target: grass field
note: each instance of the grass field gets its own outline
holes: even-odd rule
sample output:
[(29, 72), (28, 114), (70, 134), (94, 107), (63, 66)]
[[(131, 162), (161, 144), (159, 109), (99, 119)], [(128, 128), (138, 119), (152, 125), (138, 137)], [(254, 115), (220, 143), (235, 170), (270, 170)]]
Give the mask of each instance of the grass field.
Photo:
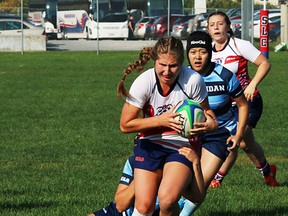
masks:
[[(0, 209), (0, 215), (17, 215), (21, 216), (42, 215), (48, 216), (63, 215), (83, 215), (106, 206), (113, 198), (125, 160), (133, 153), (133, 134), (122, 134), (119, 129), (119, 119), (123, 100), (116, 97), (116, 86), (122, 75), (124, 68), (138, 57), (138, 52), (103, 52), (98, 56), (93, 52), (41, 52), (39, 53), (26, 53), (22, 56), (18, 53), (0, 53), (1, 62), (0, 73)], [(259, 87), (264, 100), (264, 112), (255, 132), (256, 139), (262, 144), (268, 161), (277, 164), (280, 187), (272, 188), (266, 186), (260, 174), (241, 150), (239, 159), (219, 189), (209, 190), (205, 201), (195, 215), (227, 216), (232, 215), (288, 215), (288, 164), (286, 106), (287, 94), (287, 66), (288, 52), (271, 53), (269, 55), (272, 66), (271, 71)], [(136, 75), (130, 75), (126, 83), (128, 88), (130, 83)], [(255, 68), (251, 66), (249, 71), (254, 72)]]

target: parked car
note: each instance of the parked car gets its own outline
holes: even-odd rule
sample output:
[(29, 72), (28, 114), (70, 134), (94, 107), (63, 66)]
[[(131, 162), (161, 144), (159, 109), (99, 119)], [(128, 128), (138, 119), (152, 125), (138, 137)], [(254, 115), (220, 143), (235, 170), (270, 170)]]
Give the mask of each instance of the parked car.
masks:
[(205, 19), (200, 19), (198, 20), (198, 24), (196, 28), (197, 31), (203, 31), (208, 32), (208, 22), (207, 18), (203, 18)]
[(269, 26), (269, 37), (272, 41), (276, 41), (276, 40), (280, 39), (281, 31), (281, 17), (274, 17), (270, 19)]
[(168, 29), (168, 16), (166, 15), (160, 17), (154, 22), (153, 27), (151, 30), (151, 35), (153, 39), (161, 38), (162, 37), (168, 35), (168, 31), (170, 32), (172, 31), (172, 27), (174, 23), (175, 20), (184, 15), (171, 15), (170, 18), (170, 25)]
[(229, 9), (227, 12), (226, 10), (226, 14), (229, 18), (231, 21), (231, 17), (232, 18), (236, 16), (241, 15), (241, 8), (233, 8)]
[[(197, 15), (188, 15), (186, 16), (180, 17), (176, 19), (173, 25), (172, 29), (171, 36), (175, 36), (174, 37), (183, 39), (181, 34), (183, 33), (182, 31), (184, 27), (185, 29), (184, 25), (187, 25), (188, 27), (188, 20), (192, 19)], [(186, 26), (186, 30), (187, 32), (187, 28)], [(185, 34), (185, 38), (186, 40), (186, 36)]]
[(145, 39), (145, 36), (147, 27), (152, 25), (153, 23), (158, 17), (144, 17), (142, 18), (135, 24), (134, 33), (133, 33), (135, 38), (138, 39)]
[[(260, 35), (260, 10), (255, 10), (253, 19), (254, 21), (254, 30), (253, 35), (254, 33), (254, 38), (259, 39)], [(231, 20), (231, 27), (233, 32), (236, 37), (241, 37), (241, 28), (242, 22), (241, 18), (239, 19)], [(269, 19), (271, 19), (273, 17), (279, 17), (280, 15), (281, 14), (279, 9), (268, 9), (269, 13)]]
[[(232, 17), (230, 17), (228, 18), (232, 21), (231, 22), (235, 20), (241, 20), (241, 11), (240, 9), (240, 14), (238, 14)], [(255, 9), (254, 10), (254, 14), (253, 12), (254, 19), (255, 21), (255, 17), (260, 16), (260, 10), (262, 10), (257, 8)], [(269, 14), (276, 13), (280, 13), (280, 9), (267, 9), (269, 12)]]
[(199, 13), (201, 14), (197, 14), (194, 18), (194, 19), (189, 20), (188, 27), (189, 31), (189, 35), (192, 32), (196, 31), (199, 25), (200, 25), (200, 20), (202, 23), (205, 19), (207, 22), (207, 19), (210, 13)]
[(232, 21), (232, 20), (241, 18), (241, 8), (231, 8), (233, 9), (229, 9), (226, 13), (230, 20)]
[(49, 21), (47, 20), (49, 19), (45, 19), (44, 22), (44, 28), (47, 39), (57, 39), (57, 33), (58, 33), (57, 29), (55, 29), (54, 25)]
[[(275, 17), (269, 18), (269, 39), (273, 41), (279, 39), (280, 35), (281, 16), (275, 16)], [(241, 25), (237, 27), (234, 32), (234, 36), (238, 38), (241, 38)], [(259, 39), (260, 37), (260, 27), (256, 31), (255, 33), (255, 27), (254, 30), (254, 39)], [(261, 25), (259, 23), (259, 27)], [(256, 37), (255, 35), (256, 33)]]
[[(255, 16), (254, 19), (254, 38), (259, 39), (260, 37), (260, 14), (259, 14)], [(270, 23), (270, 19), (275, 17), (279, 17), (279, 19), (281, 15), (280, 11), (279, 13), (270, 13), (270, 11), (268, 15), (269, 19), (269, 23)]]
[(236, 20), (231, 20), (231, 26), (230, 26), (233, 32), (235, 32), (236, 28), (237, 28), (242, 25), (242, 20), (240, 19), (234, 19)]
[(187, 40), (187, 39), (189, 35), (188, 28), (189, 20), (185, 22), (184, 22), (182, 26), (183, 26), (183, 27), (180, 33), (180, 38), (183, 40)]
[(146, 40), (152, 40), (153, 39), (152, 34), (152, 29), (154, 28), (155, 22), (157, 19), (155, 19), (154, 22), (153, 22), (148, 25), (147, 26), (145, 31), (144, 38)]
[[(13, 14), (0, 14), (0, 35), (8, 35), (13, 36), (20, 35), (22, 34), (21, 27), (21, 17)], [(44, 34), (44, 30), (43, 26), (38, 27), (30, 23), (28, 20), (24, 19), (23, 22), (23, 32), (26, 36), (31, 35), (39, 35)]]
[(29, 51), (46, 51), (46, 36), (43, 27), (37, 27), (32, 24), (27, 20), (21, 20), (21, 17), (14, 15), (1, 14), (0, 17), (0, 50), (11, 51), (22, 51), (20, 50)]

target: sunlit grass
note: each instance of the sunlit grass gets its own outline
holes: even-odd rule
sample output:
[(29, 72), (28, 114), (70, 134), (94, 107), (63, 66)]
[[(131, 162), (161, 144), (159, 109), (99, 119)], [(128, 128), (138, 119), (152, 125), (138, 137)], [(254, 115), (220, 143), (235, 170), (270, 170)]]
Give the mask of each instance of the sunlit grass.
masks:
[[(0, 164), (0, 215), (85, 215), (90, 212), (101, 208), (108, 204), (113, 198), (125, 160), (133, 153), (133, 140), (134, 134), (122, 134), (119, 129), (119, 119), (123, 101), (116, 96), (116, 87), (126, 66), (138, 57), (138, 52), (103, 52), (99, 55), (93, 52), (42, 52), (38, 53), (26, 53), (22, 56), (18, 53), (0, 53), (1, 62), (0, 77)], [(223, 187), (215, 190), (209, 190), (206, 200), (195, 215), (284, 215), (288, 210), (286, 199), (288, 193), (287, 184), (288, 175), (287, 170), (288, 160), (286, 131), (288, 127), (287, 122), (286, 104), (287, 94), (287, 74), (286, 63), (288, 56), (287, 52), (270, 53), (270, 60), (272, 64), (271, 72), (259, 86), (264, 102), (264, 110), (263, 115), (255, 131), (256, 139), (263, 145), (268, 161), (278, 165), (278, 177), (280, 184), (280, 188), (270, 188), (265, 185), (260, 174), (244, 154), (240, 151), (238, 160), (223, 183)], [(136, 73), (128, 76), (126, 83), (127, 87), (136, 76)], [(255, 67), (250, 66), (251, 73), (255, 72)]]

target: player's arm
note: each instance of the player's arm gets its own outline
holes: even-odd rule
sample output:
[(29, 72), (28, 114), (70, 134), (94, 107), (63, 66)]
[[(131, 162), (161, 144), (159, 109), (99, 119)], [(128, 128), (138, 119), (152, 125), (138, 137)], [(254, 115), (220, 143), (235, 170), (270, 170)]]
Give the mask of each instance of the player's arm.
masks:
[(268, 73), (270, 69), (271, 65), (267, 58), (262, 54), (260, 54), (253, 63), (254, 64), (258, 67), (254, 77), (253, 78), (251, 82), (247, 87), (244, 92), (245, 96), (248, 101), (252, 101), (253, 99), (254, 93), (257, 87), (260, 83), (266, 76)]
[[(194, 188), (191, 190), (196, 190), (199, 192), (197, 193), (199, 196), (197, 198), (199, 202), (202, 202), (204, 200), (206, 193), (206, 191), (204, 185), (204, 179), (201, 167), (200, 160), (200, 159), (197, 153), (190, 147), (183, 147), (178, 150), (179, 154), (181, 154), (185, 156), (191, 162), (193, 166), (194, 175), (196, 186), (198, 188)], [(194, 183), (191, 185), (195, 185)]]
[(119, 184), (114, 198), (118, 212), (122, 212), (126, 210), (130, 207), (133, 202), (135, 197), (134, 180), (128, 185), (120, 184)]
[(229, 150), (232, 150), (239, 147), (241, 140), (242, 142), (243, 137), (247, 122), (247, 120), (249, 112), (248, 103), (243, 93), (238, 97), (234, 99), (238, 107), (238, 119), (237, 130), (235, 135), (228, 138), (227, 141), (227, 145), (230, 141), (233, 143), (232, 147), (229, 148)]
[(126, 102), (123, 107), (120, 122), (120, 128), (122, 132), (127, 133), (135, 132), (144, 131), (162, 126), (164, 127), (168, 127), (179, 132), (180, 132), (182, 128), (181, 124), (183, 124), (179, 121), (174, 119), (179, 114), (175, 113), (172, 113), (172, 109), (158, 116), (155, 116), (147, 118), (140, 118), (138, 117), (141, 111), (141, 109), (133, 105)]

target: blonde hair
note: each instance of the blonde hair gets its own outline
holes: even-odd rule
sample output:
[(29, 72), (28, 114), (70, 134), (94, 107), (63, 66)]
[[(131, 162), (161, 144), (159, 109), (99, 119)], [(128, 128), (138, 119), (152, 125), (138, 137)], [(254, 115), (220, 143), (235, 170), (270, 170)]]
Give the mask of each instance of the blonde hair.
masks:
[(133, 63), (129, 64), (127, 68), (124, 70), (123, 75), (121, 80), (118, 84), (117, 89), (118, 96), (123, 98), (126, 97), (132, 98), (128, 91), (124, 86), (124, 82), (127, 76), (134, 70), (138, 72), (142, 72), (147, 62), (151, 59), (155, 62), (161, 54), (166, 54), (168, 53), (176, 56), (178, 64), (182, 65), (184, 61), (184, 50), (183, 45), (181, 40), (174, 37), (165, 37), (167, 38), (162, 38), (158, 40), (154, 47), (144, 47), (140, 52), (139, 59), (137, 60)]

